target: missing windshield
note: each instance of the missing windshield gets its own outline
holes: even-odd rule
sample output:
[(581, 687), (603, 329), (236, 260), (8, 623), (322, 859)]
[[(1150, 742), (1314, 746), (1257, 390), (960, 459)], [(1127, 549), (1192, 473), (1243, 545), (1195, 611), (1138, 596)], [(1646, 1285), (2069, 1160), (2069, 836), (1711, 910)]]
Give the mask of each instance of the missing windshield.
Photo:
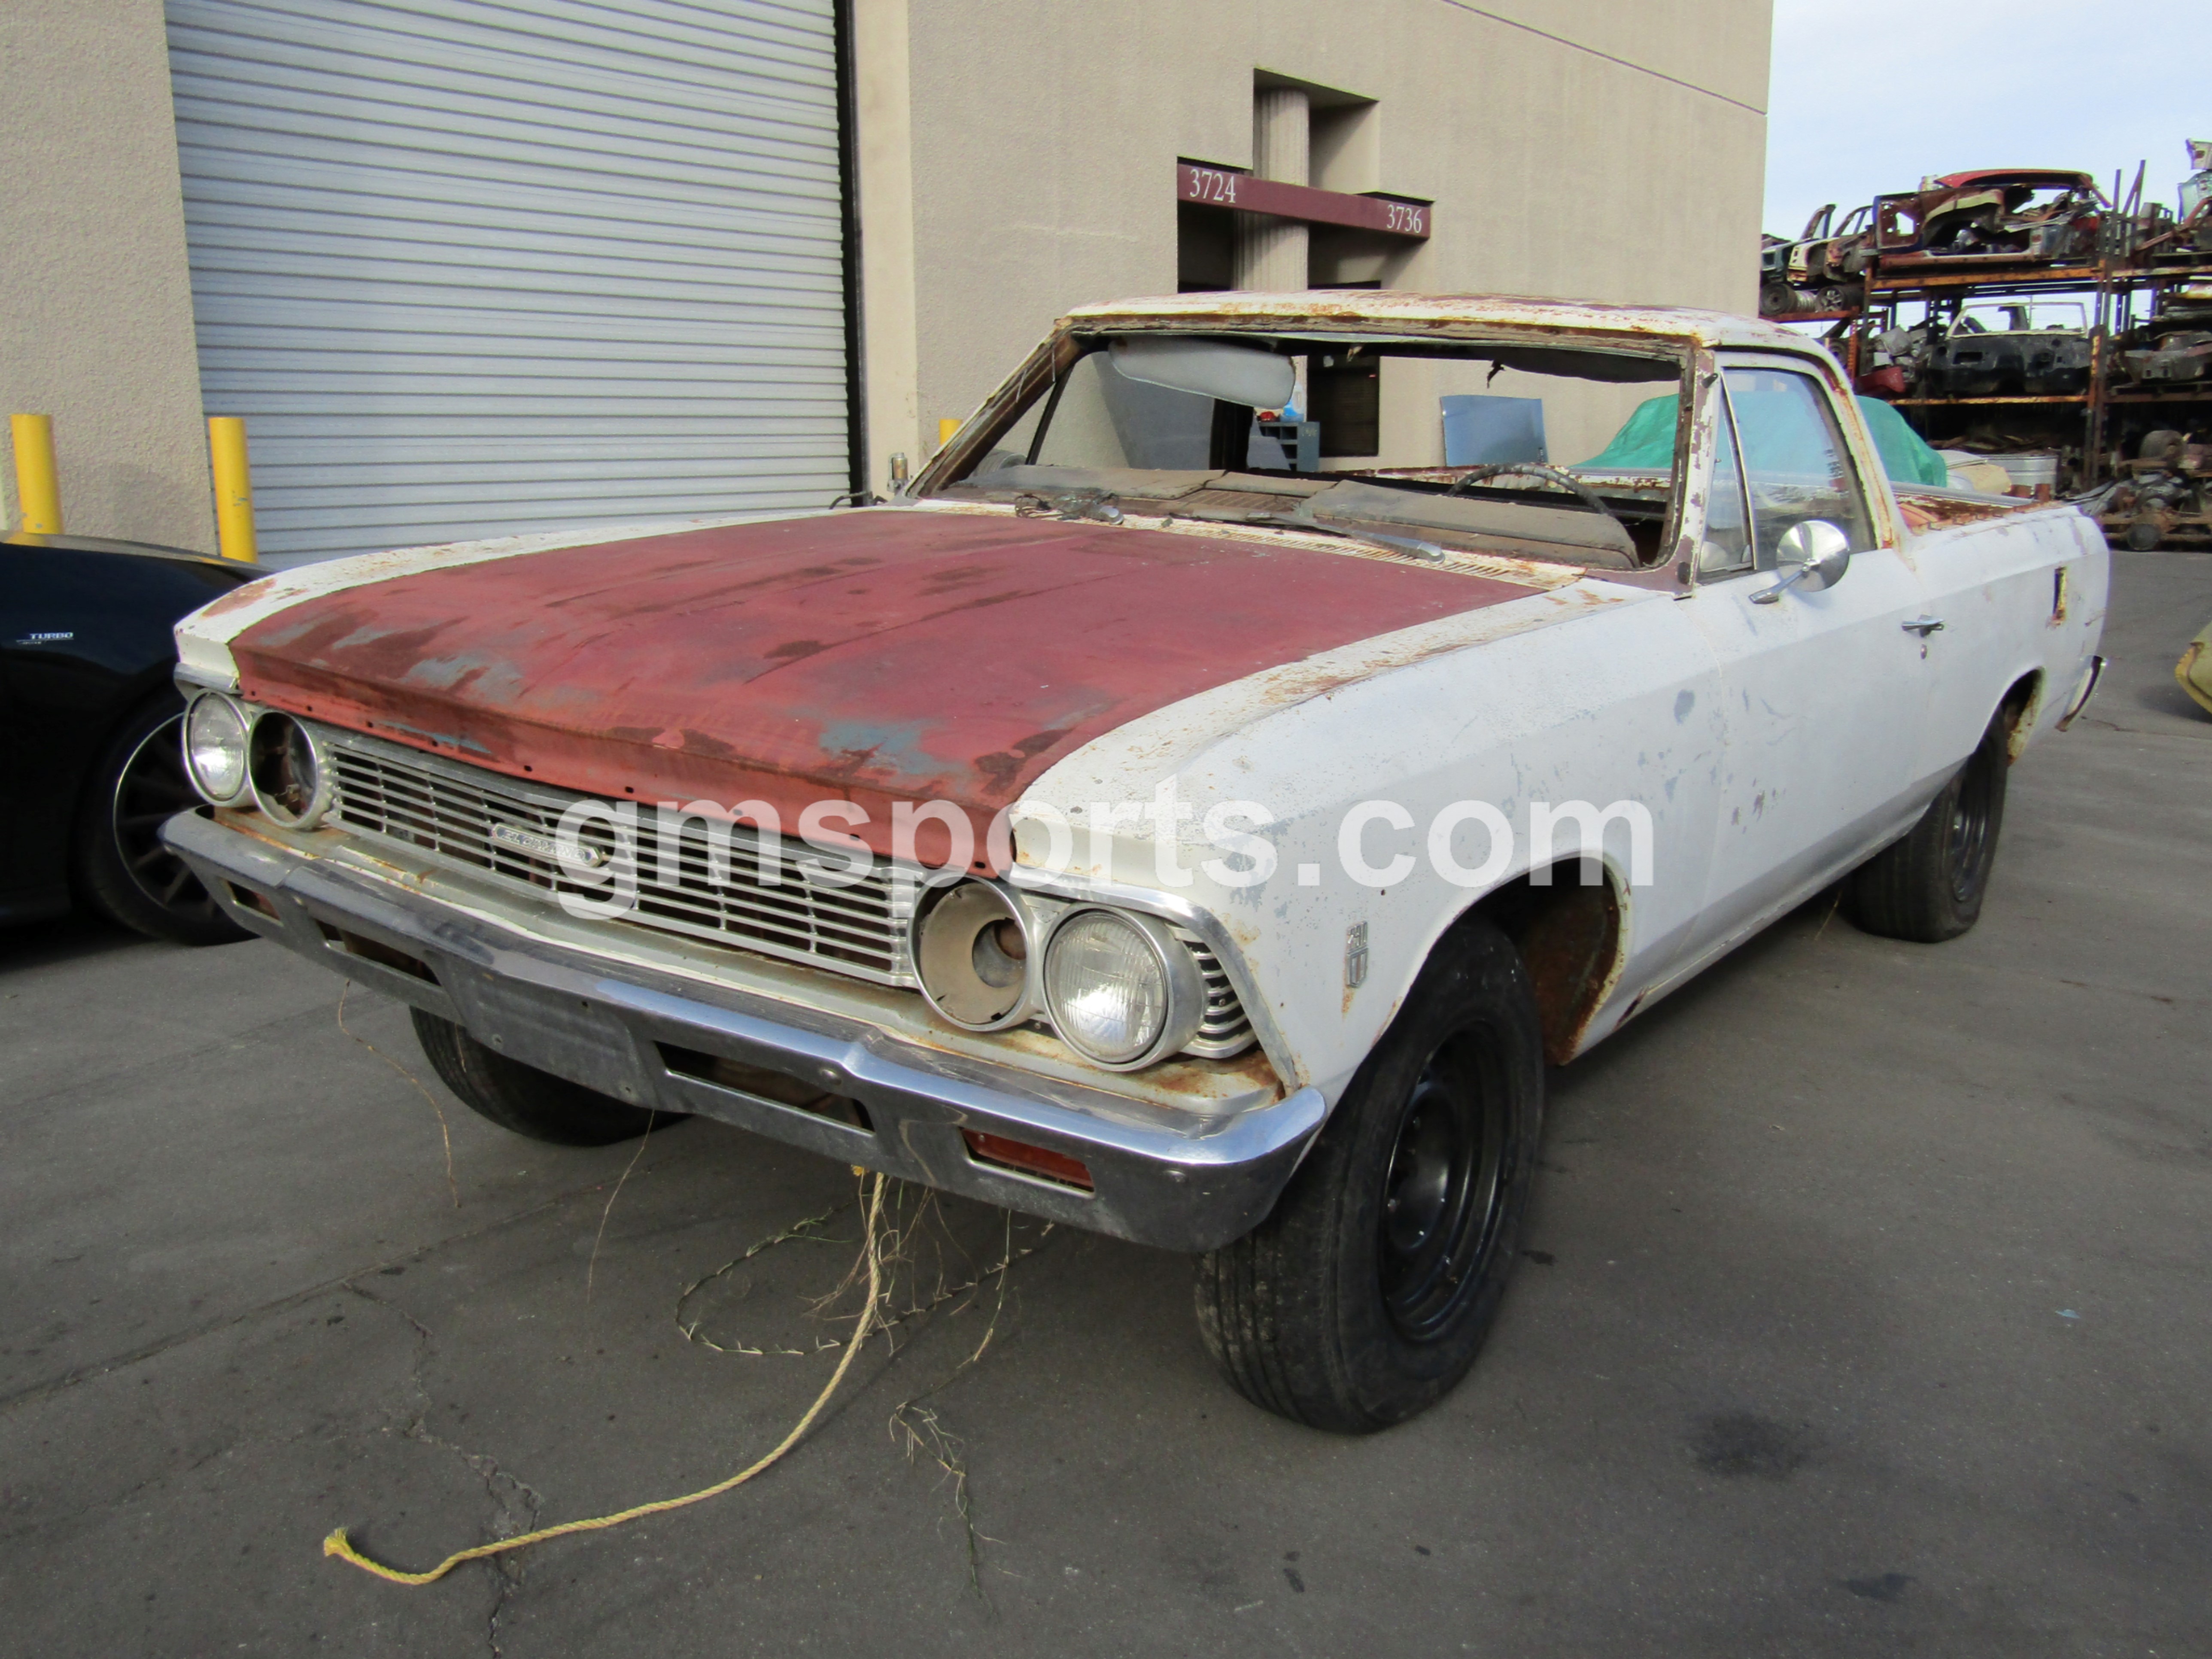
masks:
[(1393, 544), (1494, 552), (1626, 569), (1659, 563), (1674, 496), (1683, 367), (1679, 354), (1484, 340), (1399, 338), (1346, 331), (1227, 331), (1218, 330), (1063, 334), (1018, 377), (1020, 395), (998, 399), (956, 466), (930, 483), (930, 493), (1097, 518), (1115, 514), (1294, 526)]

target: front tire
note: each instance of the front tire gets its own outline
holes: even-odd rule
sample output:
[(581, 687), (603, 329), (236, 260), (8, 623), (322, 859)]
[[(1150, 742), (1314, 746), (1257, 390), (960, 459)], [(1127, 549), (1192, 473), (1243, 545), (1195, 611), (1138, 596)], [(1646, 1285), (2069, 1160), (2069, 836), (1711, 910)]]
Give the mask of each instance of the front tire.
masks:
[(1234, 1388), (1255, 1404), (1313, 1427), (1352, 1433), (1375, 1431), (1413, 1416), (1449, 1391), (1471, 1366), (1495, 1319), (1517, 1249), (1540, 1143), (1544, 1091), (1541, 1034), (1530, 980), (1514, 945), (1486, 921), (1468, 920), (1442, 941), (1390, 1028), (1364, 1063), (1272, 1214), (1250, 1234), (1200, 1260), (1195, 1299), (1202, 1337)]
[(479, 1041), (454, 1023), (417, 1009), (410, 1010), (418, 1042), (436, 1074), (466, 1106), (500, 1127), (536, 1140), (564, 1146), (595, 1146), (634, 1138), (681, 1117), (635, 1106), (506, 1057)]
[(1849, 894), (1853, 919), (1863, 930), (1877, 935), (1921, 943), (1942, 943), (1962, 935), (1974, 927), (1982, 908), (2001, 830), (2009, 766), (2010, 721), (2001, 713), (1991, 723), (1978, 747), (1905, 838), (1878, 854), (1851, 876)]

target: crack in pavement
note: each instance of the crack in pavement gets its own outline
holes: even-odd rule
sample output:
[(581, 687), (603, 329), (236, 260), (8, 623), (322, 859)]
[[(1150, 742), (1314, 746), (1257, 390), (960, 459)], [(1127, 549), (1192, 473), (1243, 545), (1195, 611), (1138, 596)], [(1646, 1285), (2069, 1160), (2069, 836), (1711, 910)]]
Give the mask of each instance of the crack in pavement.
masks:
[[(494, 1510), (489, 1523), (491, 1542), (538, 1529), (544, 1506), (544, 1496), (528, 1482), (501, 1468), (490, 1455), (472, 1452), (430, 1431), (427, 1419), (435, 1403), (423, 1375), (435, 1340), (433, 1332), (405, 1308), (347, 1280), (343, 1290), (404, 1322), (415, 1335), (415, 1352), (406, 1381), (418, 1400), (413, 1416), (404, 1424), (386, 1431), (458, 1457), (483, 1483)], [(486, 1639), (492, 1659), (502, 1659), (498, 1627), (510, 1600), (520, 1585), (524, 1573), (518, 1558), (510, 1554), (495, 1558), (490, 1564), (496, 1574), (497, 1591), (487, 1620)]]

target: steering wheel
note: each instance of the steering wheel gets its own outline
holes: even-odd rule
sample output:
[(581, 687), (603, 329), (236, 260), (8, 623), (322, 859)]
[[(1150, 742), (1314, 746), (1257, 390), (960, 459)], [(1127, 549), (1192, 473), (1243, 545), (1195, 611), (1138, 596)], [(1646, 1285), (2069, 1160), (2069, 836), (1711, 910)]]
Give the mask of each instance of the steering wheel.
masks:
[(1619, 515), (1603, 498), (1580, 480), (1561, 470), (1535, 462), (1489, 463), (1474, 467), (1455, 481), (1443, 493), (1447, 498), (1458, 495), (1464, 487), (1480, 480), (1504, 474), (1520, 474), (1544, 478), (1566, 488), (1616, 524), (1621, 523)]

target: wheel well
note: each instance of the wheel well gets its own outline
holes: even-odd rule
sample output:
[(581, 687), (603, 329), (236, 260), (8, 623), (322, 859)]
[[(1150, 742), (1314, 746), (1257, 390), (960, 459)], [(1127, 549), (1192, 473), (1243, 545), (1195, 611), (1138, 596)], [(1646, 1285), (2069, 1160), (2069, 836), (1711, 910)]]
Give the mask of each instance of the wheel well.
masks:
[(1468, 913), (1497, 926), (1518, 949), (1534, 988), (1547, 1061), (1562, 1066), (1574, 1054), (1585, 1029), (1615, 977), (1620, 963), (1621, 905), (1608, 872), (1585, 885), (1583, 860), (1571, 858), (1511, 881), (1479, 901)]
[(2034, 714), (2039, 706), (2043, 672), (2039, 669), (2023, 675), (2006, 693), (1999, 706), (1999, 717), (2005, 721), (2008, 730), (2008, 750), (2009, 761), (2017, 761), (2034, 726)]

